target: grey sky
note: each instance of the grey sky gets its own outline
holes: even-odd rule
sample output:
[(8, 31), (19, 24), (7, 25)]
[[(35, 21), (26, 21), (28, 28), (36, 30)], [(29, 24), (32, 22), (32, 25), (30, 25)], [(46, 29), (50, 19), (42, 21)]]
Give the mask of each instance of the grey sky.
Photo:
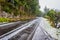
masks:
[(39, 0), (39, 5), (41, 6), (41, 10), (44, 10), (42, 9), (46, 6), (51, 9), (59, 9), (60, 11), (60, 0)]

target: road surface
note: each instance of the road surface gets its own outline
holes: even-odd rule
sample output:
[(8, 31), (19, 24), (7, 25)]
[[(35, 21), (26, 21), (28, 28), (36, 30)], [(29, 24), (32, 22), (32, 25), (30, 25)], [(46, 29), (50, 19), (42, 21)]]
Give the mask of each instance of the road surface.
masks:
[[(40, 18), (38, 23), (39, 23), (37, 30), (36, 30), (34, 35), (32, 39), (33, 40), (56, 40), (50, 36), (47, 32), (47, 31), (42, 28), (43, 27), (45, 26), (43, 25), (44, 23), (43, 24), (40, 22), (44, 20), (40, 20), (43, 18)], [(41, 26), (42, 25), (44, 26)]]
[[(44, 20), (42, 20), (42, 17), (39, 17), (37, 21), (36, 20), (29, 23), (28, 23), (28, 25), (26, 25), (24, 27), (19, 30), (18, 30), (15, 32), (14, 33), (10, 34), (12, 36), (12, 34), (16, 36), (14, 36), (8, 40), (57, 40), (51, 36), (48, 32), (48, 31), (44, 29), (45, 28), (45, 26), (48, 26), (46, 25)], [(10, 37), (9, 35), (7, 36), (8, 38), (6, 40)], [(4, 38), (6, 37), (2, 38), (1, 40), (3, 39), (5, 40)], [(19, 31), (21, 31), (20, 33)], [(15, 35), (16, 33), (17, 35)], [(32, 35), (34, 35), (32, 36)], [(36, 21), (36, 22), (35, 21)], [(33, 26), (32, 26), (33, 25)], [(22, 30), (22, 31), (21, 31)], [(19, 32), (19, 33), (18, 32)], [(9, 36), (9, 37), (8, 37)]]

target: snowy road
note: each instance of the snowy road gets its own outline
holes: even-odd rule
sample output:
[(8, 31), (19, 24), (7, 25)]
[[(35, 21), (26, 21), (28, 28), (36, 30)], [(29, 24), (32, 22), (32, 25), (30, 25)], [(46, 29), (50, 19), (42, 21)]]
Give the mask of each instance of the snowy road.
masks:
[(34, 35), (32, 40), (56, 40), (50, 36), (47, 32), (47, 30), (46, 32), (43, 28), (44, 26), (44, 22), (43, 23), (42, 25), (42, 21), (44, 21), (44, 20), (41, 19), (43, 18), (40, 18), (38, 23), (39, 23), (38, 27)]
[[(17, 28), (18, 30), (15, 29), (14, 32), (6, 36), (6, 40), (8, 40), (9, 39), (8, 36), (10, 37), (10, 39), (16, 39), (16, 40), (19, 40), (22, 39), (25, 40), (25, 36), (27, 40), (55, 40), (57, 39), (60, 40), (60, 33), (58, 34), (58, 36), (56, 35), (57, 33), (60, 32), (60, 29), (57, 29), (50, 26), (49, 22), (47, 21), (48, 20), (42, 17), (38, 17), (38, 18), (28, 23), (27, 23), (25, 25), (23, 25), (18, 28)], [(30, 27), (32, 28), (30, 29), (31, 30), (31, 32), (27, 30), (26, 29), (29, 29)], [(36, 26), (36, 30), (32, 30), (32, 29), (35, 29)], [(19, 39), (15, 38), (14, 37), (18, 37)], [(5, 37), (3, 38), (1, 38), (5, 40)], [(22, 33), (23, 35), (19, 34)], [(25, 29), (26, 31), (24, 31)], [(15, 36), (16, 34), (17, 36)], [(20, 38), (19, 36), (21, 36)], [(27, 38), (26, 36), (28, 36)], [(32, 26), (32, 25), (34, 25)], [(17, 34), (17, 33), (19, 33)], [(29, 34), (27, 35), (27, 34)], [(11, 36), (11, 35), (13, 35)], [(15, 31), (16, 30), (16, 31)], [(58, 31), (59, 30), (59, 31)], [(58, 32), (57, 31), (58, 31)], [(14, 36), (14, 37), (13, 37)], [(12, 37), (13, 37), (13, 38)], [(31, 38), (32, 37), (32, 38)]]

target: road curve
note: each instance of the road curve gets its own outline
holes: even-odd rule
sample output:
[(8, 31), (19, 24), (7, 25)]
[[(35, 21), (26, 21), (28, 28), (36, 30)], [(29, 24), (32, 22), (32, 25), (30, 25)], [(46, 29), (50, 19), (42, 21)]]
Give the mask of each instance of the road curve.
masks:
[(33, 40), (56, 40), (54, 38), (49, 35), (45, 29), (42, 28), (44, 27), (40, 26), (44, 24), (45, 23), (41, 24), (41, 21), (44, 21), (40, 19), (43, 17), (40, 17), (38, 21), (39, 24), (37, 29), (36, 30), (34, 35), (32, 39)]
[[(48, 34), (46, 30), (44, 30), (40, 23), (41, 23), (41, 18), (43, 17), (38, 17), (37, 19), (28, 23), (26, 23), (26, 24), (21, 26), (14, 30), (8, 35), (3, 38), (0, 39), (2, 40), (3, 39), (4, 40), (56, 40)], [(13, 33), (13, 31), (14, 31), (14, 32)], [(5, 38), (6, 38), (7, 39), (5, 39)]]

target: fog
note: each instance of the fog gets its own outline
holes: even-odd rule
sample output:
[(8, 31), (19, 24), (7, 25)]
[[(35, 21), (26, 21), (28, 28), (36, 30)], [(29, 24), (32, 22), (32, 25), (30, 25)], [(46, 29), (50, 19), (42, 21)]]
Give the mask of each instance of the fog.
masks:
[(39, 0), (39, 4), (41, 7), (42, 12), (44, 8), (46, 6), (51, 9), (59, 9), (60, 11), (60, 0)]

